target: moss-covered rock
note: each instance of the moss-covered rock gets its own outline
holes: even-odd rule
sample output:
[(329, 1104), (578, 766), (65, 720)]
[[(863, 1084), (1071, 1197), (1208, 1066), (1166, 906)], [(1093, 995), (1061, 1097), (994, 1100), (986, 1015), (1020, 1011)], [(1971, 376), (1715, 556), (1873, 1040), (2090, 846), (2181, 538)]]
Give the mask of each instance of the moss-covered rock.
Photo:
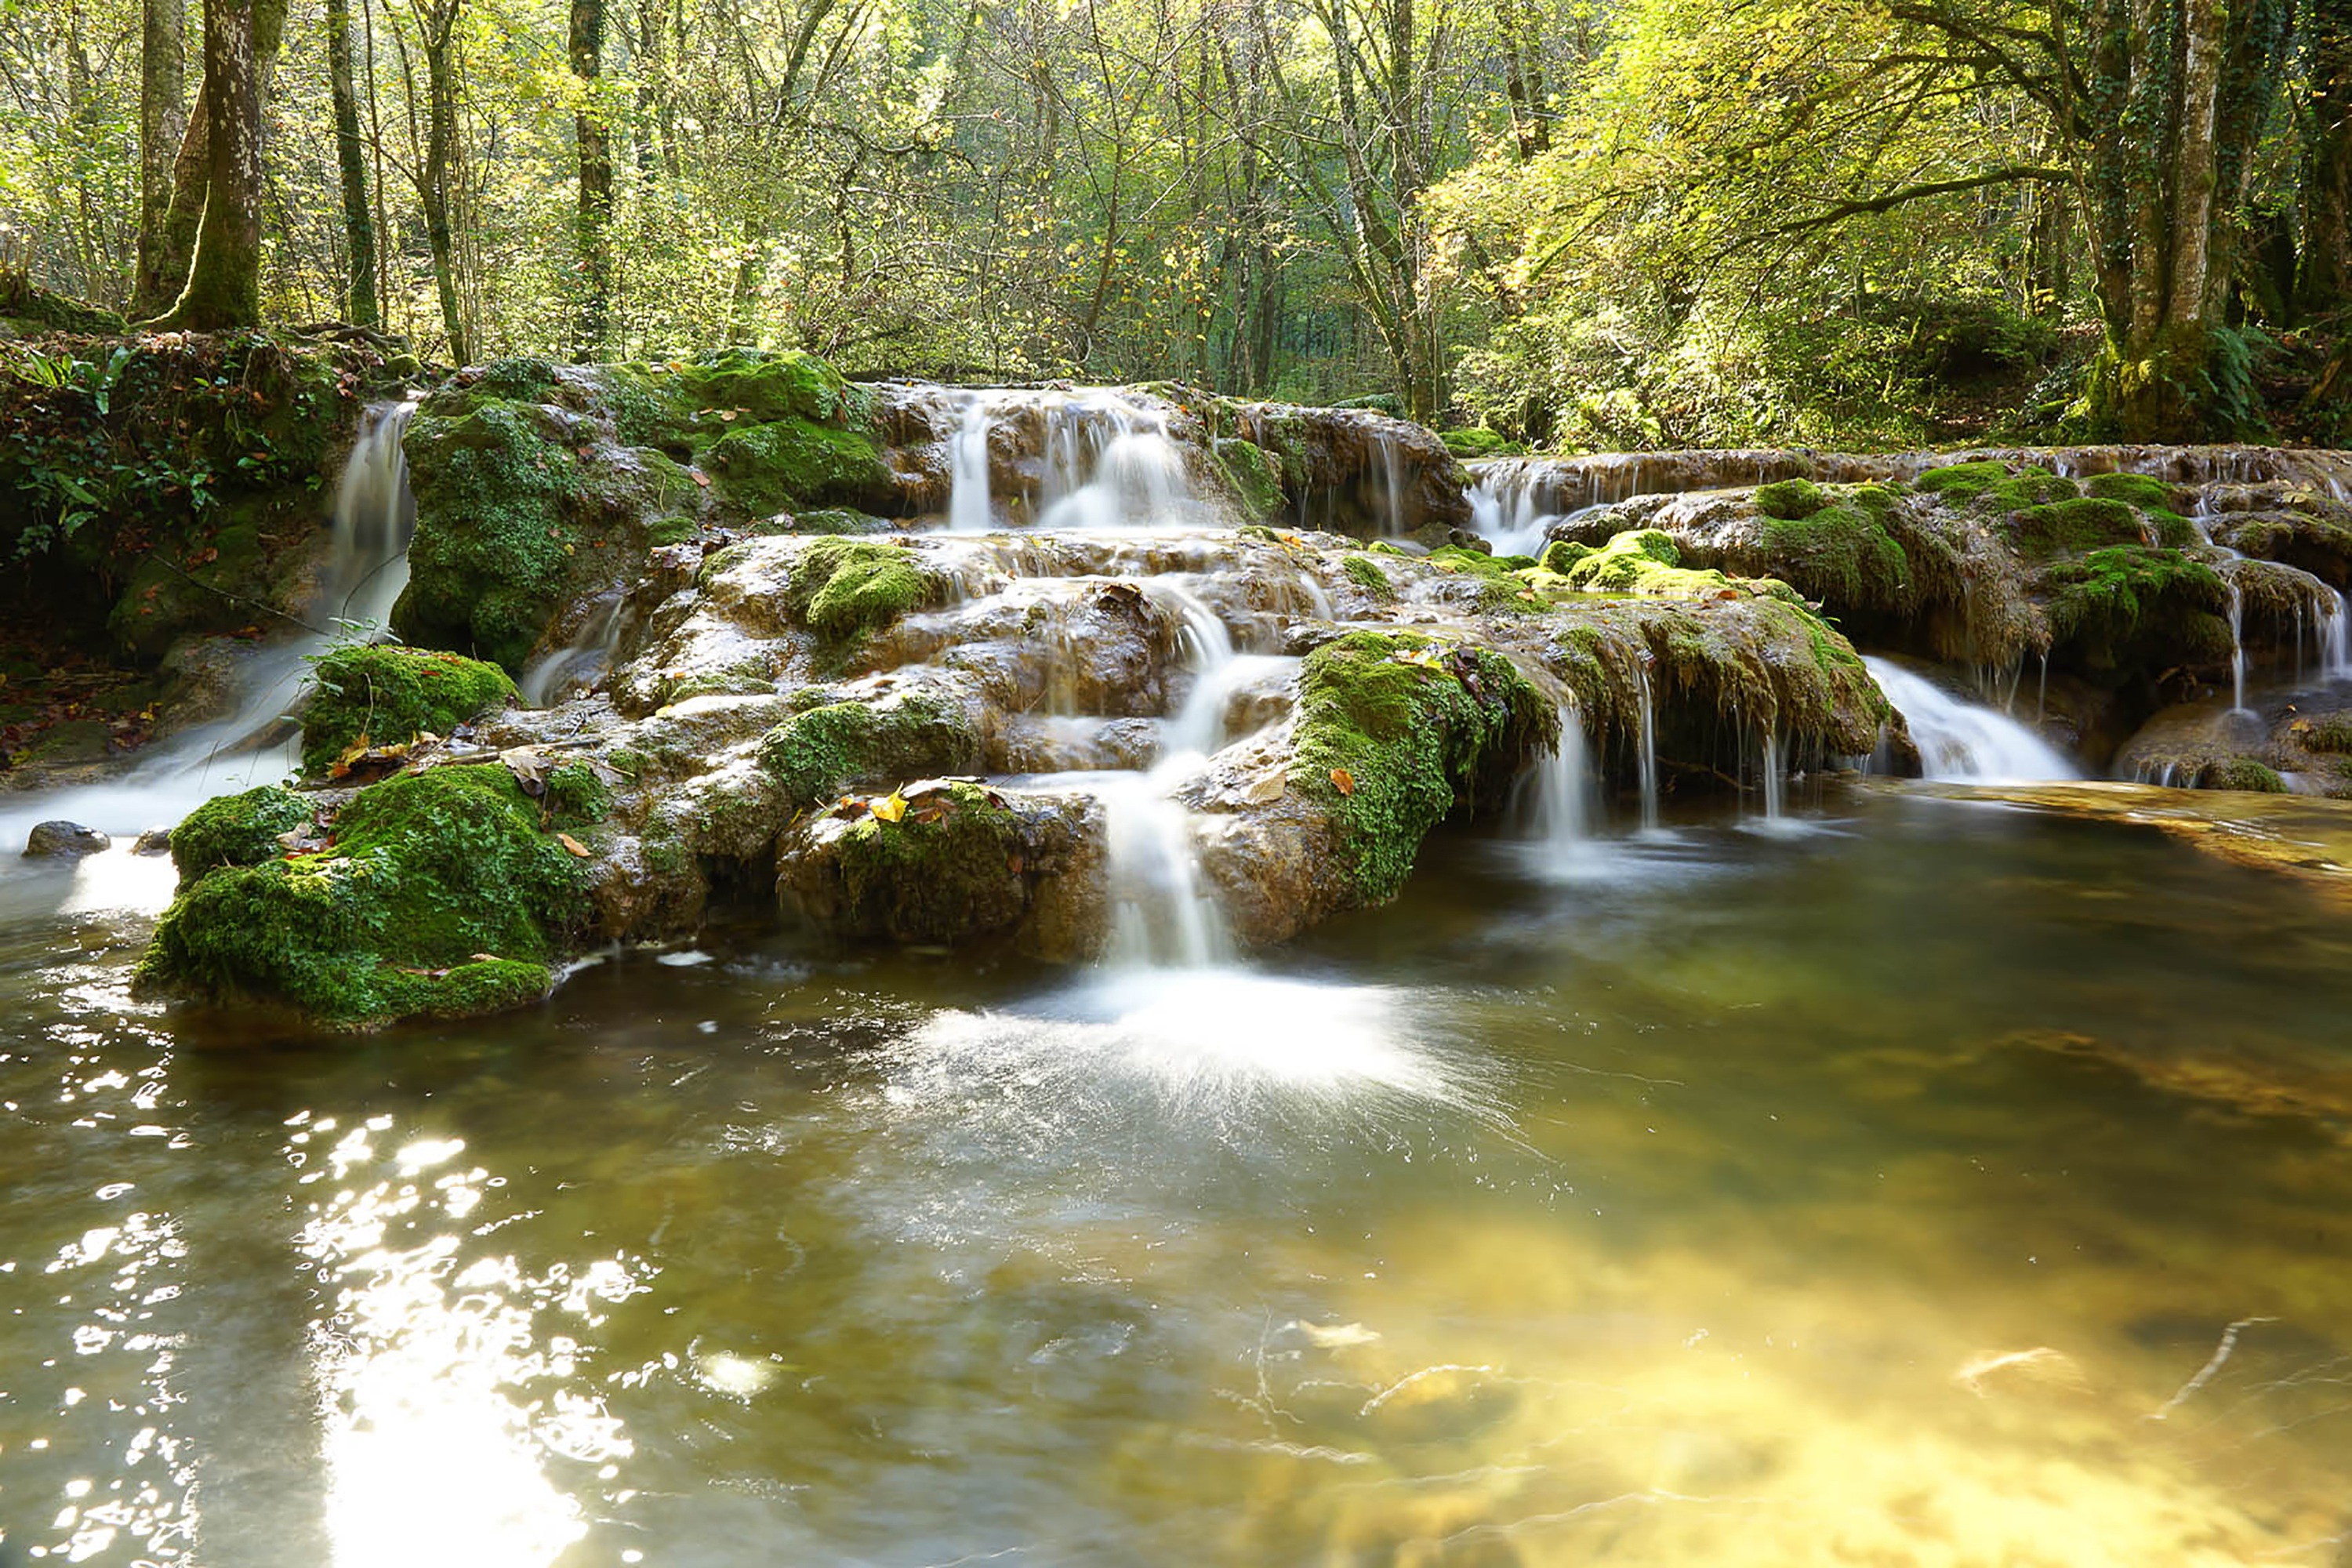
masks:
[(236, 795), (216, 797), (201, 805), (170, 832), (171, 853), (183, 889), (215, 869), (259, 864), (289, 853), (280, 836), (312, 824), (317, 800), (277, 785), (264, 785)]
[(1026, 906), (1022, 833), (1014, 814), (982, 786), (957, 782), (925, 796), (895, 822), (866, 812), (842, 828), (824, 865), (835, 883), (827, 891), (826, 923), (840, 935), (945, 944), (1007, 927), (1018, 921)]
[(1758, 542), (1775, 573), (1801, 592), (1843, 614), (1863, 612), (1900, 613), (1915, 601), (1910, 563), (1903, 546), (1885, 522), (1893, 498), (1874, 487), (1864, 487), (1865, 495), (1853, 502), (1829, 503), (1827, 498), (1799, 518), (1768, 512)]
[(1467, 460), (1472, 460), (1501, 455), (1512, 449), (1515, 444), (1499, 433), (1484, 427), (1465, 427), (1439, 431), (1439, 437), (1455, 457)]
[(786, 613), (835, 645), (852, 645), (912, 609), (934, 600), (941, 586), (921, 568), (912, 550), (903, 546), (852, 538), (828, 537), (813, 542), (795, 558), (782, 597)]
[(314, 689), (302, 713), (304, 771), (320, 773), (351, 745), (362, 740), (377, 745), (404, 743), (425, 731), (444, 735), (516, 698), (515, 684), (499, 666), (458, 655), (389, 645), (336, 648), (318, 660), (313, 672)]
[(1356, 631), (1315, 649), (1300, 670), (1292, 788), (1327, 803), (1338, 824), (1349, 881), (1360, 900), (1374, 904), (1394, 896), (1410, 874), (1423, 836), (1459, 804), (1492, 797), (1525, 758), (1557, 739), (1558, 712), (1507, 658), (1486, 647), (1407, 632)]
[(761, 743), (760, 759), (796, 805), (807, 806), (831, 800), (848, 784), (895, 784), (923, 776), (970, 772), (980, 766), (981, 744), (977, 731), (960, 709), (930, 693), (910, 691), (877, 703), (850, 701), (824, 704), (797, 714), (771, 731)]
[(2084, 487), (2091, 497), (2120, 502), (2143, 510), (2155, 509), (2176, 510), (2174, 487), (2150, 476), (2125, 473), (2105, 473), (2088, 478)]
[(832, 427), (800, 417), (786, 417), (732, 429), (711, 447), (706, 463), (723, 498), (746, 514), (763, 515), (834, 503), (867, 504), (888, 498), (891, 474), (874, 439), (862, 431)]
[(2263, 763), (2250, 758), (2240, 757), (2215, 763), (2202, 771), (2197, 780), (2196, 787), (2211, 790), (2229, 790), (2269, 794), (2287, 794), (2286, 786), (2279, 773)]
[(1759, 486), (1754, 492), (1754, 500), (1759, 511), (1767, 518), (1793, 522), (1811, 518), (1828, 504), (1828, 498), (1820, 486), (1805, 478), (1792, 478)]
[(2137, 510), (2121, 500), (2084, 497), (2032, 506), (2011, 512), (2003, 525), (2008, 537), (2019, 553), (2031, 557), (2078, 554), (2110, 546), (2146, 543), (2150, 531)]
[(2213, 569), (2176, 551), (2125, 545), (2092, 551), (2079, 560), (2062, 562), (2050, 569), (2045, 580), (2051, 596), (2045, 610), (2055, 642), (2068, 647), (2093, 670), (2109, 670), (2150, 656), (2197, 664), (2227, 659), (2232, 641), (2221, 613), (2227, 598), (2222, 580)]
[(675, 370), (684, 399), (700, 409), (734, 412), (756, 423), (787, 420), (840, 426), (862, 423), (868, 410), (865, 393), (848, 384), (828, 362), (803, 351), (731, 347), (705, 353)]
[(287, 1004), (324, 1026), (357, 1028), (411, 1016), (460, 1016), (515, 1005), (545, 994), (560, 938), (583, 908), (585, 878), (578, 861), (540, 826), (541, 812), (504, 767), (447, 766), (391, 778), (361, 793), (341, 809), (327, 849), (205, 871), (176, 899), (161, 921), (137, 975), (142, 990), (175, 992), (215, 1002), (257, 1001)]
[(1213, 454), (1245, 514), (1254, 519), (1277, 518), (1284, 510), (1283, 470), (1278, 458), (1251, 441), (1235, 438), (1224, 438), (1213, 441)]
[(1928, 469), (1915, 480), (1916, 489), (1938, 495), (1956, 505), (1983, 501), (2004, 511), (2074, 499), (2082, 493), (2074, 481), (2031, 465), (2012, 472), (2005, 463), (1988, 458)]
[(1393, 583), (1385, 570), (1367, 554), (1351, 553), (1343, 560), (1341, 569), (1344, 575), (1376, 600), (1385, 603), (1395, 599), (1397, 593)]

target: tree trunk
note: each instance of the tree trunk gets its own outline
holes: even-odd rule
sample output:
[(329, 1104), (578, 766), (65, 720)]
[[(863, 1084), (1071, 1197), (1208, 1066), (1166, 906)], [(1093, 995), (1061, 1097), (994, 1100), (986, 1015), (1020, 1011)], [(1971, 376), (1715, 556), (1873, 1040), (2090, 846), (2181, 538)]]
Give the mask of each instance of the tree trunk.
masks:
[(348, 0), (327, 0), (327, 47), (348, 258), (348, 282), (344, 309), (345, 320), (356, 325), (378, 326), (375, 237), (353, 76)]
[(187, 281), (175, 305), (157, 325), (195, 331), (215, 331), (257, 324), (260, 315), (261, 205), (263, 199), (260, 110), (256, 71), (256, 0), (206, 0), (205, 10), (205, 101), (209, 122), (206, 194)]
[(168, 300), (184, 277), (184, 268), (175, 274), (170, 268), (163, 232), (173, 196), (174, 153), (185, 132), (184, 6), (175, 0), (143, 0), (141, 101), (141, 210), (133, 299), (140, 314), (152, 314)]
[(2302, 238), (2295, 286), (2296, 307), (2304, 319), (2334, 319), (2352, 306), (2352, 0), (2310, 0), (2306, 14), (2308, 101), (2301, 198)]
[(613, 169), (609, 129), (604, 107), (597, 97), (606, 23), (604, 0), (570, 0), (569, 61), (583, 100), (575, 117), (578, 174), (576, 230), (580, 277), (578, 305), (572, 333), (572, 358), (585, 363), (603, 357), (610, 333), (611, 258), (609, 230), (612, 205)]
[(451, 211), (457, 157), (457, 92), (454, 29), (461, 0), (417, 0), (421, 43), (426, 56), (427, 96), (426, 149), (419, 190), (449, 353), (461, 365), (468, 362), (471, 353), (459, 292)]

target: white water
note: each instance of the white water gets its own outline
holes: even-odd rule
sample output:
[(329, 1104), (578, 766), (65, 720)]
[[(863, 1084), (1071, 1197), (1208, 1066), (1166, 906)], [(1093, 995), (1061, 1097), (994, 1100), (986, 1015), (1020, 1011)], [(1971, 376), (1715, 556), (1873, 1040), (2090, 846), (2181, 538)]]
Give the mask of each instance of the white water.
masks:
[(1395, 438), (1385, 431), (1373, 436), (1381, 458), (1384, 535), (1392, 538), (1404, 535), (1404, 487), (1402, 451)]
[(1475, 470), (1467, 495), (1472, 509), (1475, 530), (1492, 545), (1496, 555), (1534, 555), (1543, 548), (1549, 525), (1556, 519), (1541, 506), (1544, 490), (1538, 468), (1517, 462), (1489, 465)]
[(517, 684), (523, 705), (536, 709), (551, 707), (590, 689), (614, 664), (627, 626), (626, 597), (616, 595), (595, 607), (571, 643), (539, 657), (528, 666)]
[(407, 581), (406, 544), (415, 521), (401, 438), (415, 405), (404, 402), (373, 405), (363, 415), (359, 435), (336, 489), (328, 583), (312, 609), (312, 627), (254, 650), (236, 671), (230, 713), (154, 746), (123, 771), (100, 782), (53, 791), (0, 795), (0, 856), (20, 850), (33, 825), (65, 818), (121, 838), (175, 824), (205, 798), (286, 777), (297, 770), (299, 732), (286, 717), (298, 701), (312, 658), (333, 642), (333, 623), (364, 630), (379, 626)]
[(951, 489), (949, 517), (950, 530), (960, 532), (985, 532), (993, 523), (990, 482), (989, 437), (993, 426), (993, 413), (989, 394), (975, 393), (964, 402), (951, 449)]
[(2331, 591), (2333, 601), (2323, 605), (2317, 629), (2321, 652), (2320, 679), (2327, 682), (2352, 681), (2352, 604), (2348, 604), (2343, 593)]
[[(1195, 508), (1181, 451), (1171, 437), (1163, 416), (1114, 390), (1040, 394), (1046, 427), (1046, 470), (1036, 500), (1039, 527), (1104, 530), (1165, 526), (1182, 521)], [(950, 516), (958, 515), (951, 497)]]
[(1580, 710), (1571, 703), (1561, 706), (1559, 740), (1519, 784), (1513, 807), (1514, 825), (1518, 837), (1542, 846), (1549, 852), (1570, 856), (1590, 840), (1597, 814), (1588, 744)]
[(1786, 822), (1785, 778), (1780, 759), (1777, 734), (1768, 729), (1762, 733), (1760, 767), (1765, 801), (1765, 825), (1775, 828)]
[(1654, 704), (1645, 659), (1635, 666), (1639, 703), (1638, 770), (1642, 816), (1642, 831), (1646, 835), (1655, 835), (1661, 828)]
[(1924, 777), (1932, 780), (2021, 783), (2073, 780), (2082, 775), (2062, 752), (2018, 721), (1991, 708), (1958, 698), (1925, 678), (1887, 659), (1870, 656), (1864, 662), (1884, 693), (1904, 717), (1919, 752)]

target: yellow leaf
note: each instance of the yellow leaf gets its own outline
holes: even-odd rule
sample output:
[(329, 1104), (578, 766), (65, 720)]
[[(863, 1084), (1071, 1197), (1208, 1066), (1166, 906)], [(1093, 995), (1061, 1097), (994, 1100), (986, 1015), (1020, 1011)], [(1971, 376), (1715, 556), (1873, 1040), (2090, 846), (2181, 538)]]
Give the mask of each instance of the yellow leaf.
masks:
[(896, 824), (903, 818), (908, 808), (908, 803), (903, 795), (894, 791), (889, 796), (868, 801), (869, 809), (874, 816), (882, 821)]
[(1336, 767), (1330, 770), (1331, 782), (1343, 796), (1351, 796), (1355, 792), (1355, 782), (1349, 770)]
[(593, 858), (591, 851), (570, 835), (558, 832), (557, 837), (563, 848), (577, 858)]

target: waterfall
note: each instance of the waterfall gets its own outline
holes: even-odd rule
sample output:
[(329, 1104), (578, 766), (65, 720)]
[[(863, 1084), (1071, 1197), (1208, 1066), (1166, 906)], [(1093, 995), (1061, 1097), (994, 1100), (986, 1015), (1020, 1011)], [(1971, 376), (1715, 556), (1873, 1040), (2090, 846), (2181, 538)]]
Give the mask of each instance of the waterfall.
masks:
[(1539, 469), (1525, 462), (1507, 459), (1480, 466), (1473, 470), (1473, 481), (1466, 493), (1473, 513), (1475, 531), (1490, 542), (1496, 555), (1532, 555), (1541, 552), (1548, 529), (1554, 518), (1542, 505), (1544, 490)]
[(993, 523), (990, 487), (989, 437), (992, 427), (992, 411), (986, 395), (973, 394), (963, 402), (951, 447), (951, 486), (949, 520), (950, 530), (960, 532), (985, 532)]
[(298, 734), (285, 717), (297, 702), (312, 660), (336, 639), (326, 627), (337, 621), (362, 630), (380, 626), (408, 579), (405, 549), (415, 521), (401, 437), (415, 405), (395, 401), (369, 406), (362, 415), (358, 437), (337, 484), (330, 542), (328, 580), (311, 611), (311, 628), (253, 650), (236, 670), (230, 713), (144, 751), (125, 772), (102, 784), (10, 796), (0, 816), (0, 853), (20, 847), (28, 827), (43, 819), (66, 818), (118, 837), (176, 823), (205, 798), (278, 780), (298, 770)]
[(1513, 802), (1512, 816), (1517, 836), (1565, 854), (1590, 840), (1594, 813), (1592, 780), (1581, 713), (1571, 701), (1559, 707), (1559, 739), (1519, 783)]
[(1165, 417), (1116, 392), (1096, 390), (1074, 395), (1052, 394), (1045, 405), (1046, 472), (1038, 500), (1039, 526), (1094, 530), (1147, 527), (1179, 521), (1193, 504), (1182, 453), (1168, 432)]
[(1989, 707), (1963, 700), (1916, 673), (1880, 657), (1867, 657), (1864, 666), (1894, 707), (1904, 716), (1919, 752), (1923, 776), (1930, 780), (2022, 783), (2076, 779), (2081, 774), (2060, 752), (2019, 722)]
[(2231, 639), (2231, 668), (2233, 689), (2231, 710), (2233, 713), (2246, 713), (2245, 690), (2247, 663), (2242, 633), (2243, 600), (2242, 588), (2234, 573), (2224, 572), (2223, 578), (2226, 594), (2227, 619)]
[(2322, 605), (2317, 629), (2321, 652), (2320, 679), (2330, 682), (2352, 680), (2352, 605), (2343, 593), (2330, 590), (2331, 600)]
[(1768, 826), (1774, 826), (1786, 822), (1785, 780), (1781, 765), (1777, 733), (1768, 728), (1761, 733), (1761, 759), (1760, 767), (1765, 801), (1765, 822)]
[(1383, 530), (1387, 537), (1402, 537), (1404, 533), (1404, 488), (1401, 449), (1393, 436), (1384, 430), (1375, 433), (1374, 439), (1381, 457), (1380, 469), (1382, 482)]
[(1642, 815), (1642, 831), (1646, 834), (1655, 834), (1660, 828), (1659, 783), (1655, 735), (1655, 710), (1646, 660), (1635, 663), (1639, 728), (1637, 758)]
[(541, 710), (589, 690), (614, 664), (628, 624), (625, 595), (616, 595), (600, 603), (570, 642), (532, 660), (516, 685), (524, 706)]

